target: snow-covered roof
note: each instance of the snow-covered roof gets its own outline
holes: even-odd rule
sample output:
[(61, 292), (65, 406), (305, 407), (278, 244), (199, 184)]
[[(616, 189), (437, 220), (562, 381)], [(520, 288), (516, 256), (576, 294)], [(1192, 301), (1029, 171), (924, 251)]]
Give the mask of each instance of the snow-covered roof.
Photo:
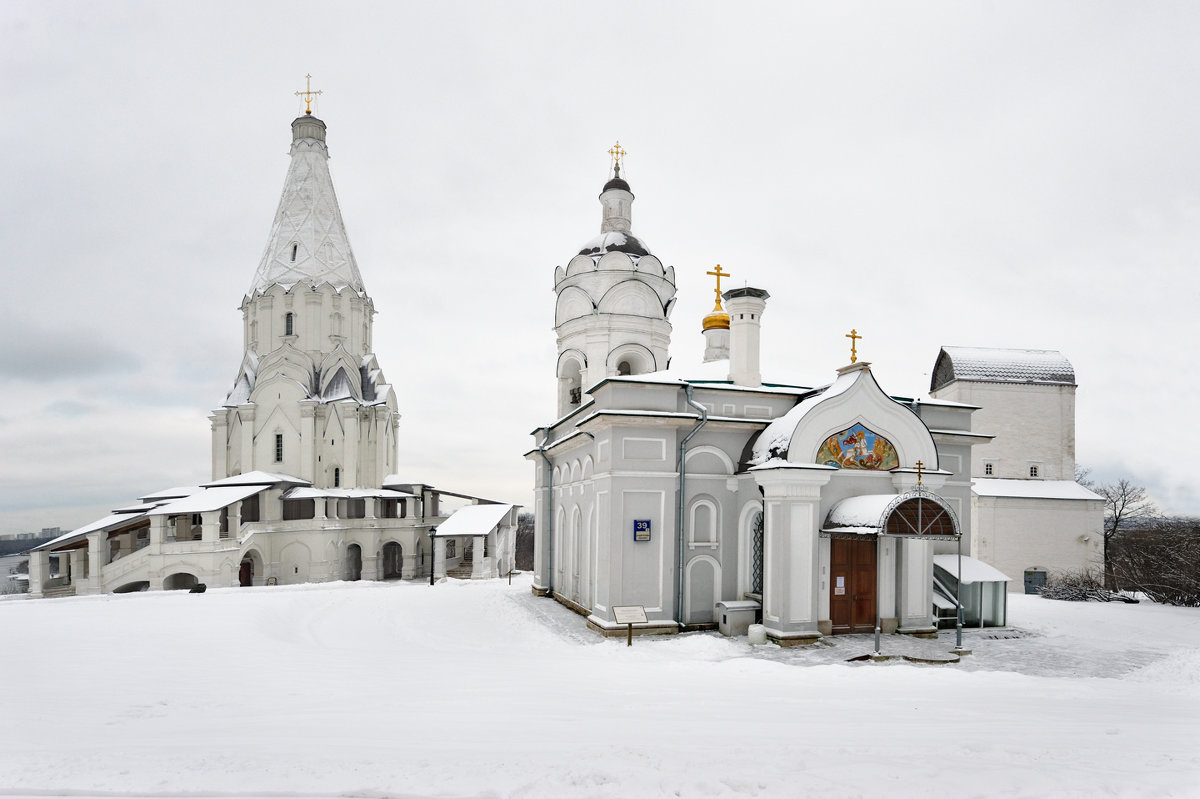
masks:
[(1075, 375), (1071, 363), (1059, 351), (1027, 349), (1007, 349), (947, 346), (942, 348), (936, 360), (930, 388), (933, 392), (956, 380), (987, 382), (1062, 385), (1075, 386)]
[(273, 485), (279, 483), (290, 483), (300, 485), (311, 485), (311, 481), (281, 473), (272, 473), (259, 470), (255, 470), (247, 473), (231, 476), (207, 483), (201, 485), (204, 489), (225, 486)]
[(297, 284), (313, 286), (328, 283), (338, 290), (348, 288), (360, 293), (364, 292), (364, 285), (349, 242), (328, 167), (328, 153), (325, 142), (325, 123), (310, 115), (293, 121), (293, 141), (290, 166), (266, 248), (248, 293), (264, 291), (276, 283), (288, 289)]
[(481, 504), (464, 506), (456, 511), (444, 522), (437, 526), (435, 536), (461, 536), (484, 535), (492, 531), (515, 506), (508, 504)]
[(973, 491), (977, 496), (1052, 499), (1085, 500), (1102, 500), (1103, 498), (1086, 488), (1071, 480), (1046, 480), (991, 478), (973, 478)]
[[(971, 584), (983, 582), (1006, 582), (1012, 579), (985, 562), (964, 555), (961, 559), (962, 563), (962, 584)], [(959, 557), (955, 554), (939, 554), (933, 556), (934, 565), (957, 578)]]
[(81, 538), (90, 533), (112, 527), (122, 526), (142, 520), (146, 518), (146, 513), (114, 513), (57, 537), (32, 549), (34, 551), (51, 549), (73, 540)]
[(281, 494), (281, 499), (291, 500), (296, 499), (339, 498), (375, 498), (396, 499), (415, 498), (415, 494), (383, 488), (317, 488), (299, 486), (288, 489)]
[(158, 491), (138, 497), (142, 502), (151, 503), (157, 500), (166, 500), (182, 498), (199, 492), (203, 490), (200, 486), (184, 486), (180, 487), (175, 487)]
[(253, 484), (249, 485), (229, 485), (208, 488), (201, 492), (157, 507), (149, 511), (147, 515), (176, 515), (209, 512), (221, 509), (265, 489), (266, 485)]
[(859, 495), (841, 500), (833, 506), (827, 516), (822, 532), (866, 534), (878, 534), (885, 520), (884, 515), (890, 505), (897, 499), (898, 495), (894, 494)]

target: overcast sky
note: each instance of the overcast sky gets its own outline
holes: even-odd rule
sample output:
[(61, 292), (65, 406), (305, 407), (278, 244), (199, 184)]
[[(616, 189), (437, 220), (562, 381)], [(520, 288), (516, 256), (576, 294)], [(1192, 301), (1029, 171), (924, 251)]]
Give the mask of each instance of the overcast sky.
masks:
[(262, 255), (288, 164), (287, 152), (306, 72), (322, 92), (314, 110), (327, 123), (333, 178), (360, 270), (376, 306), (375, 350), (400, 399), (400, 471), (442, 487), (530, 504), (529, 431), (554, 417), (553, 271), (598, 232), (609, 146), (621, 140), (634, 193), (633, 230), (677, 275), (673, 367), (700, 361), (700, 318), (711, 309), (713, 264), (772, 294), (762, 325), (765, 379), (821, 386), (848, 360), (844, 332), (861, 331), (860, 353), (890, 394), (923, 397), (940, 345), (1061, 349), (1077, 372), (1077, 459), (1099, 478), (1133, 477), (1169, 512), (1200, 514), (1200, 494), (1188, 453), (1200, 453), (1200, 434), (1191, 419), (1200, 387), (1194, 362), (1200, 245), (1200, 5), (1177, 3), (421, 3), (79, 3), (7, 1), (0, 6), (0, 150), (3, 154), (0, 231), (6, 285), (0, 322), (0, 533), (80, 525), (146, 492), (210, 479), (209, 412), (223, 400), (243, 356), (239, 305)]

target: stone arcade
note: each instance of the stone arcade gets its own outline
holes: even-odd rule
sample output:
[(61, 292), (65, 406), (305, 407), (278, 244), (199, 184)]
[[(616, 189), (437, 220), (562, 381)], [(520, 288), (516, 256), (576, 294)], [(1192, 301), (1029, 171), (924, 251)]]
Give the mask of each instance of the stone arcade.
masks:
[(29, 590), (34, 597), (155, 589), (357, 580), (445, 576), (493, 577), (513, 569), (517, 507), (443, 490), (394, 474), (397, 448), (397, 399), (373, 352), (373, 303), (366, 291), (347, 236), (329, 172), (325, 123), (308, 113), (294, 120), (290, 166), (265, 253), (241, 306), (245, 352), (229, 395), (212, 416), (212, 481), (199, 486), (160, 490), (33, 550)]
[[(933, 385), (945, 398), (910, 400), (888, 396), (852, 348), (849, 364), (830, 370), (830, 384), (815, 388), (763, 380), (758, 345), (769, 292), (749, 287), (722, 292), (717, 268), (716, 306), (700, 325), (706, 340), (705, 362), (688, 371), (667, 368), (676, 275), (632, 231), (632, 190), (617, 169), (600, 194), (602, 232), (554, 274), (558, 420), (534, 430), (535, 448), (525, 455), (536, 467), (535, 593), (552, 596), (586, 617), (588, 626), (605, 635), (623, 634), (613, 615), (613, 606), (644, 605), (649, 619), (639, 633), (669, 633), (691, 628), (742, 629), (731, 616), (759, 618), (771, 639), (785, 645), (811, 642), (824, 635), (872, 631), (878, 618), (882, 631), (932, 635), (942, 616), (953, 617), (957, 567), (945, 559), (961, 542), (970, 570), (963, 568), (964, 608), (969, 622), (1004, 623), (1004, 575), (980, 560), (997, 541), (1019, 538), (1011, 528), (986, 521), (987, 547), (972, 539), (972, 522), (982, 498), (973, 492), (975, 446), (1021, 451), (1031, 430), (1016, 423), (1005, 429), (974, 432), (972, 416), (979, 409), (951, 377)], [(1044, 541), (1076, 538), (1026, 514), (1021, 551), (1003, 566), (1015, 571), (1054, 560), (1055, 567), (1086, 566), (1092, 550), (1069, 546), (1051, 558)], [(1101, 517), (1085, 489), (1056, 484), (1047, 501), (1060, 513), (1069, 503), (1077, 521), (1098, 531)], [(1071, 431), (1049, 444), (1059, 455), (1050, 471), (1061, 482), (1063, 463), (1073, 464), (1073, 380), (1071, 374)], [(1016, 378), (1006, 388), (1018, 394), (1030, 386)], [(967, 591), (968, 584), (986, 584), (994, 591)]]

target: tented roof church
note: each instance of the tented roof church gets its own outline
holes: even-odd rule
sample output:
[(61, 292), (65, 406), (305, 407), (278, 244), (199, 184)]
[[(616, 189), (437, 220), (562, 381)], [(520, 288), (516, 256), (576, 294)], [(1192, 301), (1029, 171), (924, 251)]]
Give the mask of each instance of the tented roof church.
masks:
[(263, 585), (335, 580), (414, 578), (429, 574), (489, 577), (512, 570), (517, 507), (437, 488), (395, 473), (399, 414), (396, 394), (374, 353), (373, 318), (376, 312), (350, 245), (328, 167), (325, 122), (306, 112), (293, 122), (290, 166), (264, 254), (241, 304), (244, 350), (231, 390), (211, 417), (211, 481), (202, 485), (154, 491), (100, 519), (37, 548), (31, 559), (30, 592), (36, 597), (151, 589)]
[[(1101, 500), (1074, 482), (1074, 374), (1059, 353), (945, 348), (939, 357), (930, 399), (914, 400), (890, 397), (857, 354), (858, 331), (849, 331), (849, 361), (827, 366), (828, 384), (808, 388), (760, 371), (759, 348), (770, 293), (754, 286), (721, 292), (722, 268), (716, 267), (716, 307), (697, 325), (706, 340), (704, 363), (668, 369), (676, 275), (632, 229), (632, 186), (621, 176), (618, 144), (612, 178), (601, 188), (601, 231), (553, 274), (558, 358), (553, 381), (558, 418), (534, 430), (534, 448), (526, 454), (536, 471), (535, 593), (552, 596), (584, 616), (589, 627), (603, 634), (624, 634), (614, 608), (641, 605), (648, 619), (637, 631), (657, 634), (712, 627), (735, 634), (760, 621), (771, 639), (783, 645), (809, 643), (825, 635), (873, 631), (930, 635), (957, 612), (959, 591), (967, 624), (1005, 624), (1005, 589), (1021, 590), (1025, 574), (1087, 567), (1098, 554)], [(802, 320), (776, 320), (775, 328), (789, 335)], [(960, 576), (955, 553), (961, 540), (967, 558)]]

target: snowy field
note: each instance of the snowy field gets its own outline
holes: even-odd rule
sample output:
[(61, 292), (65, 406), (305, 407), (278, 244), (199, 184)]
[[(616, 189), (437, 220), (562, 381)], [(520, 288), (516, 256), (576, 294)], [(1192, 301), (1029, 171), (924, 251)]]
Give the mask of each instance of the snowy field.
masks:
[[(1149, 605), (1069, 604), (1016, 595), (1010, 599), (1011, 638), (969, 632), (965, 642), (976, 653), (954, 665), (846, 663), (844, 659), (871, 650), (869, 638), (836, 639), (835, 645), (786, 650), (706, 633), (659, 639), (603, 640), (585, 631), (582, 619), (548, 600), (532, 598), (527, 577), (506, 583), (359, 583), (0, 602), (0, 796), (279, 797), (871, 797), (1200, 797), (1200, 610)], [(954, 643), (946, 633), (929, 651), (946, 652)], [(909, 643), (885, 636), (884, 653)]]

